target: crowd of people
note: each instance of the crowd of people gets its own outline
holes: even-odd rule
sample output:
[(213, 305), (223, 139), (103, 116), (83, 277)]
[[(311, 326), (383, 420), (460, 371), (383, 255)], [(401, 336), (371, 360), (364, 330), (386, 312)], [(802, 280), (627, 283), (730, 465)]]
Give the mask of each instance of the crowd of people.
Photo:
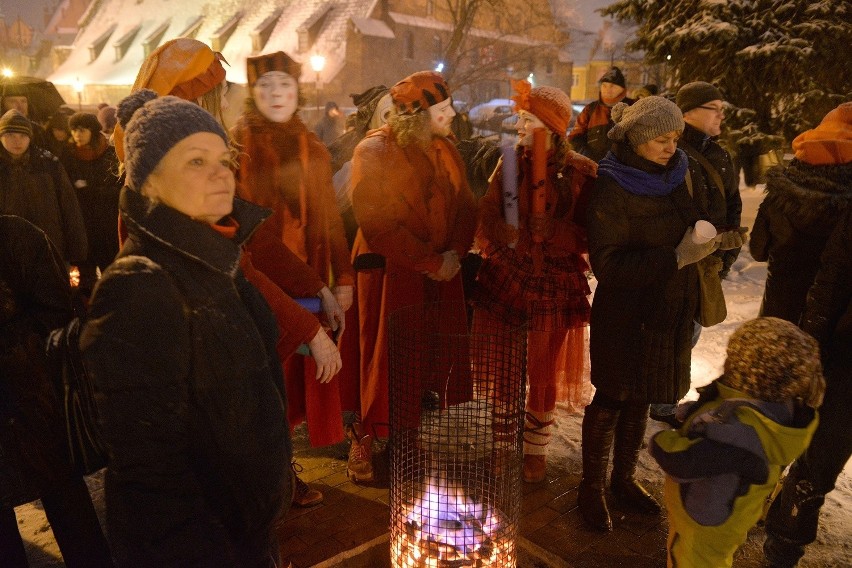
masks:
[[(389, 434), (389, 315), (406, 306), (440, 302), (461, 334), (526, 325), (522, 481), (540, 484), (547, 476), (548, 446), (558, 401), (583, 410), (579, 511), (589, 528), (612, 531), (608, 500), (651, 516), (669, 511), (669, 565), (728, 566), (789, 462), (796, 461), (769, 513), (765, 551), (774, 568), (793, 567), (816, 535), (819, 508), (852, 451), (841, 410), (849, 403), (850, 239), (852, 184), (852, 103), (843, 104), (793, 142), (796, 159), (771, 175), (750, 243), (753, 256), (770, 264), (762, 312), (732, 335), (723, 374), (689, 403), (691, 350), (707, 320), (704, 313), (746, 241), (737, 173), (717, 139), (726, 107), (723, 94), (709, 82), (686, 83), (669, 99), (648, 84), (628, 99), (624, 74), (614, 67), (600, 78), (599, 99), (586, 106), (570, 133), (571, 99), (559, 88), (514, 81), (518, 144), (498, 161), (486, 141), (472, 150), (459, 144), (451, 86), (438, 71), (422, 71), (352, 96), (358, 110), (344, 130), (340, 108), (331, 102), (313, 131), (301, 119), (300, 63), (282, 51), (247, 58), (248, 98), (237, 124), (224, 124), (228, 85), (223, 57), (198, 40), (180, 38), (166, 42), (147, 57), (127, 98), (94, 114), (57, 112), (43, 127), (28, 118), (26, 92), (4, 92), (0, 132), (0, 297), (0, 365), (0, 480), (26, 479), (0, 489), (0, 543), (15, 567), (26, 565), (13, 507), (41, 497), (67, 566), (286, 566), (273, 526), (292, 506), (311, 507), (323, 502), (323, 493), (300, 480), (289, 436), (303, 422), (313, 447), (350, 441), (347, 474), (356, 484), (374, 480), (373, 443)], [(80, 347), (93, 383), (108, 462), (105, 476), (107, 540), (102, 535), (81, 475), (62, 462), (61, 411), (40, 344), (74, 315), (67, 273), (79, 269), (77, 313), (83, 322)], [(671, 424), (647, 445), (667, 475), (663, 505), (634, 476), (649, 417)], [(24, 435), (41, 439), (38, 452), (19, 452)], [(714, 234), (700, 239), (700, 223), (711, 224)], [(464, 381), (468, 374), (457, 368), (449, 379)], [(592, 274), (598, 283), (590, 302)]]

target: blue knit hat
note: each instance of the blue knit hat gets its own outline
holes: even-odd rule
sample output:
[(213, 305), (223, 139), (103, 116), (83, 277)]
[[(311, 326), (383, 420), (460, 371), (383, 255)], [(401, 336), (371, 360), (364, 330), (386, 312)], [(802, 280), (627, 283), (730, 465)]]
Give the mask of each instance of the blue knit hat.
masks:
[(125, 157), (124, 166), (127, 173), (127, 185), (135, 190), (140, 191), (148, 177), (167, 153), (179, 142), (191, 135), (202, 132), (209, 132), (220, 136), (228, 146), (229, 140), (223, 128), (210, 113), (194, 103), (172, 96), (159, 97), (155, 91), (148, 89), (142, 89), (123, 99), (118, 105), (117, 117), (125, 132), (124, 137)]

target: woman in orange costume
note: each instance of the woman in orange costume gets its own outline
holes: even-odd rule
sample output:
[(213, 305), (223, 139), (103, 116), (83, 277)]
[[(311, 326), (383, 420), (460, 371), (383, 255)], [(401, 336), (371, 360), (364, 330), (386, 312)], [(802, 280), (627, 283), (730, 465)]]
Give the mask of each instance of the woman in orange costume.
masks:
[[(330, 156), (324, 145), (304, 124), (298, 116), (300, 64), (281, 51), (247, 58), (247, 78), (251, 96), (242, 115), (232, 131), (235, 142), (240, 147), (237, 195), (246, 200), (272, 209), (273, 213), (261, 229), (263, 241), (250, 242), (247, 247), (252, 253), (255, 266), (275, 280), (280, 267), (268, 247), (274, 239), (283, 244), (314, 270), (325, 284), (320, 295), (338, 303), (344, 312), (351, 306), (353, 298), (354, 274), (331, 179)], [(289, 418), (293, 424), (307, 419), (310, 442), (316, 447), (343, 441), (344, 436), (338, 378), (321, 385), (312, 379), (316, 372), (312, 359), (297, 355), (288, 359), (285, 370), (288, 397), (302, 404), (289, 406)], [(330, 322), (333, 328), (344, 326), (342, 315), (339, 322)]]
[[(280, 335), (276, 349), (282, 364), (294, 353), (300, 344), (307, 344), (317, 362), (315, 382), (326, 385), (341, 367), (340, 358), (336, 348), (323, 330), (318, 319), (291, 298), (319, 296), (323, 299), (323, 309), (331, 322), (341, 319), (343, 313), (316, 272), (279, 241), (269, 229), (269, 221), (260, 225), (250, 241), (251, 249), (244, 249), (240, 262), (246, 277), (262, 294), (275, 313)], [(162, 96), (171, 95), (194, 102), (207, 110), (223, 124), (223, 114), (227, 109), (225, 69), (222, 65), (224, 58), (204, 43), (190, 38), (179, 38), (166, 42), (148, 56), (142, 65), (131, 90), (150, 89)], [(318, 491), (310, 488), (296, 477), (294, 503), (298, 506), (310, 506), (320, 503), (324, 496)], [(298, 423), (291, 419), (305, 403), (295, 394), (291, 394), (288, 389), (288, 413), (291, 427)], [(123, 130), (116, 124), (114, 138), (117, 155), (123, 161)], [(258, 260), (254, 260), (252, 251), (270, 267), (267, 273), (257, 269)], [(296, 391), (304, 393), (305, 388)]]
[(353, 155), (352, 202), (359, 228), (353, 248), (353, 259), (368, 252), (384, 256), (384, 266), (359, 271), (357, 276), (361, 364), (360, 369), (361, 423), (354, 425), (348, 470), (349, 476), (356, 480), (372, 480), (371, 449), (372, 433), (389, 422), (388, 361), (388, 315), (401, 307), (428, 302), (450, 302), (460, 310), (453, 321), (462, 322), (462, 333), (466, 332), (464, 303), (459, 261), (470, 249), (476, 222), (475, 199), (467, 184), (464, 165), (453, 143), (450, 124), (455, 113), (447, 84), (439, 73), (421, 70), (391, 87), (393, 107), (387, 124), (371, 132), (358, 144)]
[[(587, 253), (585, 211), (597, 168), (594, 162), (570, 150), (564, 137), (572, 109), (569, 97), (558, 88), (546, 86), (532, 88), (525, 80), (513, 83), (517, 94), (514, 98), (520, 117), (518, 123), (519, 141), (515, 155), (517, 162), (517, 197), (517, 225), (512, 224), (511, 215), (504, 217), (504, 175), (507, 165), (501, 162), (492, 178), (487, 192), (480, 202), (480, 221), (476, 240), (484, 259), (477, 277), (479, 285), (473, 299), (475, 308), (473, 330), (528, 324), (528, 387), (524, 433), (524, 481), (539, 482), (545, 478), (546, 452), (557, 399), (582, 407), (591, 400), (591, 385), (584, 377), (585, 347), (584, 337), (590, 311), (587, 297), (590, 292), (585, 273), (589, 268), (583, 256)], [(541, 199), (536, 199), (537, 187), (534, 175), (536, 160), (540, 160), (545, 184), (538, 186)], [(543, 129), (545, 144), (533, 151), (535, 129)]]

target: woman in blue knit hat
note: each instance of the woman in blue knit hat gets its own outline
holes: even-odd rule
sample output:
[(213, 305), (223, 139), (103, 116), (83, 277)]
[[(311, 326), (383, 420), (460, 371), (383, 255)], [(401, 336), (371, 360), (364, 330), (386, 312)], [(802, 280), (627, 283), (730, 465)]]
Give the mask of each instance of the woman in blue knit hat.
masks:
[(259, 292), (246, 279), (240, 267), (240, 248), (268, 214), (266, 210), (234, 198), (235, 182), (231, 169), (232, 153), (226, 133), (213, 116), (197, 105), (171, 96), (157, 98), (153, 91), (143, 89), (120, 102), (118, 115), (124, 129), (126, 185), (121, 194), (120, 211), (129, 235), (116, 260), (105, 272), (95, 289), (80, 346), (98, 390), (98, 408), (109, 456), (105, 482), (108, 532), (118, 566), (213, 566), (273, 568), (280, 554), (272, 527), (289, 506), (291, 449), (281, 366), (275, 351), (278, 334), (275, 318)]

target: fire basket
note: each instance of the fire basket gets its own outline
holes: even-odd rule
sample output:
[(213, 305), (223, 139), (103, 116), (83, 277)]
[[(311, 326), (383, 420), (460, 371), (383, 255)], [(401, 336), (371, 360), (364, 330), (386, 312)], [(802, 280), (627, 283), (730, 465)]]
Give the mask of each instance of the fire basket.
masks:
[(516, 567), (515, 543), (520, 509), (523, 411), (526, 368), (526, 328), (468, 331), (464, 308), (442, 302), (402, 308), (390, 315), (389, 362), (391, 440), (391, 564), (396, 568), (437, 567)]

